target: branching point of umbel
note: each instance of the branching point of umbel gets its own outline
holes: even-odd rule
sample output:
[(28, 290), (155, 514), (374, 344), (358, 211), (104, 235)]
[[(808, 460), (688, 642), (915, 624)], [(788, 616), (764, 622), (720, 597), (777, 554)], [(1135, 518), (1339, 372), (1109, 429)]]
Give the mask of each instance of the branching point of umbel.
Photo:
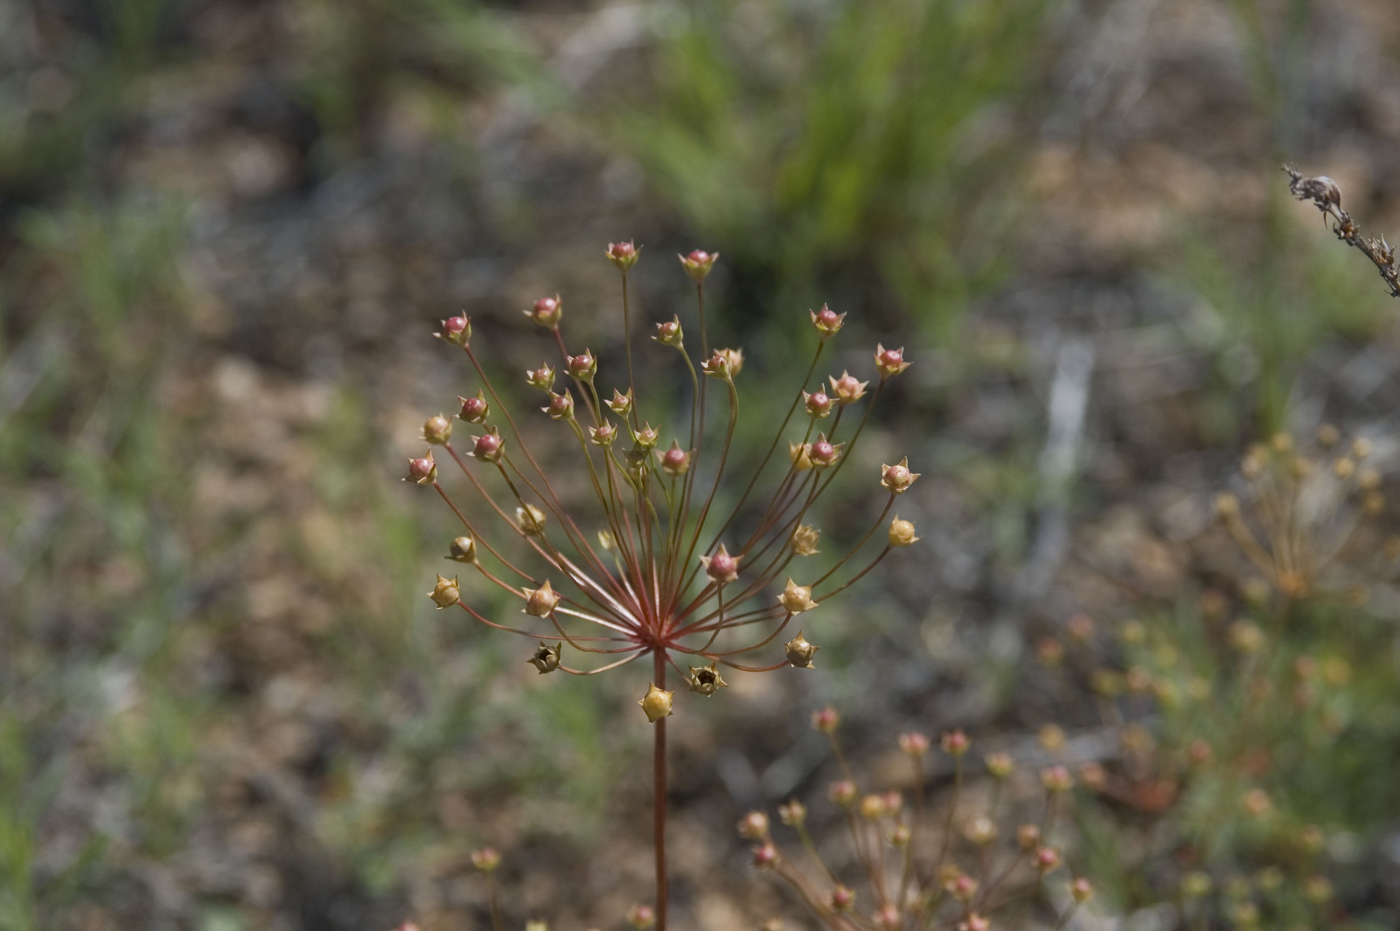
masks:
[(1379, 239), (1362, 236), (1361, 231), (1352, 218), (1341, 206), (1341, 191), (1336, 182), (1327, 176), (1306, 177), (1293, 166), (1285, 164), (1282, 169), (1289, 177), (1289, 187), (1293, 195), (1303, 201), (1311, 201), (1324, 215), (1333, 221), (1331, 228), (1337, 238), (1362, 252), (1376, 266), (1392, 297), (1400, 297), (1400, 270), (1396, 267), (1394, 249), (1382, 235)]

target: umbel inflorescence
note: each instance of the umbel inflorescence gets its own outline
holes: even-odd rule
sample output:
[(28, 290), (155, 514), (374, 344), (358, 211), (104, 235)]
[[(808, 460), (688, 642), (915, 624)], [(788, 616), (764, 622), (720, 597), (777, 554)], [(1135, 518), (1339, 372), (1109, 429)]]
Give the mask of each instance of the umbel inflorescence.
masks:
[[(724, 686), (725, 670), (756, 672), (812, 665), (816, 649), (792, 621), (858, 581), (892, 550), (917, 542), (914, 525), (896, 516), (888, 525), (882, 549), (857, 570), (846, 565), (882, 527), (896, 500), (918, 477), (904, 461), (884, 466), (878, 480), (888, 498), (878, 520), (853, 550), (817, 578), (803, 575), (802, 560), (818, 551), (820, 532), (810, 521), (814, 506), (845, 464), (887, 382), (909, 367), (901, 350), (878, 347), (873, 356), (877, 377), (865, 382), (844, 371), (815, 386), (810, 382), (827, 343), (841, 330), (845, 316), (825, 307), (809, 316), (818, 339), (812, 362), (764, 457), (726, 517), (711, 512), (727, 470), (741, 399), (737, 381), (745, 361), (741, 350), (710, 347), (705, 327), (703, 282), (717, 257), (698, 251), (679, 258), (696, 284), (700, 351), (698, 371), (679, 316), (656, 324), (652, 339), (662, 350), (676, 354), (692, 385), (688, 420), (676, 436), (642, 416), (628, 339), (625, 389), (604, 390), (598, 360), (588, 349), (575, 353), (564, 340), (562, 300), (544, 297), (524, 313), (549, 334), (560, 359), (525, 372), (525, 381), (543, 394), (541, 412), (571, 436), (597, 505), (593, 522), (572, 515), (476, 358), (470, 320), (460, 315), (443, 321), (439, 338), (463, 350), (481, 383), (452, 418), (435, 415), (424, 424), (423, 439), (446, 454), (461, 472), (470, 496), (461, 501), (443, 486), (433, 449), (409, 462), (408, 481), (433, 487), (459, 518), (465, 533), (452, 542), (448, 557), (519, 600), (525, 623), (501, 623), (463, 601), (460, 578), (440, 575), (430, 597), (441, 608), (458, 606), (483, 624), (537, 641), (530, 660), (541, 673), (598, 674), (651, 656), (655, 674), (640, 704), (652, 723), (672, 713), (674, 693), (664, 689), (668, 664), (697, 695), (711, 696)], [(768, 503), (750, 532), (735, 533), (736, 520), (796, 418), (799, 425), (775, 485), (758, 499)], [(639, 255), (632, 243), (610, 245), (606, 256), (622, 273), (624, 319), (630, 333), (627, 274)], [(508, 558), (502, 537), (519, 537), (538, 558), (538, 565), (520, 565)], [(728, 419), (718, 443), (707, 440), (706, 422), (719, 408)], [(778, 657), (752, 666), (737, 659), (771, 646)], [(453, 443), (455, 420), (473, 433), (462, 449)], [(585, 668), (566, 654), (569, 649), (594, 661)], [(859, 416), (850, 409), (869, 398)]]

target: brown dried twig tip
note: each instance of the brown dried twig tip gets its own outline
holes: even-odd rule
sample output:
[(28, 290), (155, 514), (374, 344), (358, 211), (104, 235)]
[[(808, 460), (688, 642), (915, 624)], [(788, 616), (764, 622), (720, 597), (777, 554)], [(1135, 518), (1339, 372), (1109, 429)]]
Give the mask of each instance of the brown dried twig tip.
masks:
[(1341, 208), (1341, 192), (1335, 181), (1326, 176), (1306, 177), (1290, 164), (1282, 167), (1289, 178), (1290, 192), (1300, 200), (1311, 200), (1324, 215), (1334, 219), (1333, 231), (1339, 239), (1362, 252), (1375, 264), (1392, 297), (1400, 297), (1400, 272), (1395, 263), (1394, 250), (1384, 238), (1365, 238), (1349, 214)]

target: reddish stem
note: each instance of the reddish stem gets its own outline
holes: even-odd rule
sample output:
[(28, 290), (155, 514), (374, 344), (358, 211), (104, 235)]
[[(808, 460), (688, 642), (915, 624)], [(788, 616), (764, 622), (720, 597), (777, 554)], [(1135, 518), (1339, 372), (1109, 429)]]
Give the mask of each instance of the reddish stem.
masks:
[[(667, 922), (668, 898), (667, 869), (665, 846), (665, 835), (667, 808), (666, 801), (667, 770), (666, 765), (666, 718), (664, 717), (654, 723), (654, 835), (656, 878), (656, 931), (665, 931)], [(667, 672), (665, 651), (659, 648), (654, 651), (656, 688), (665, 689)]]

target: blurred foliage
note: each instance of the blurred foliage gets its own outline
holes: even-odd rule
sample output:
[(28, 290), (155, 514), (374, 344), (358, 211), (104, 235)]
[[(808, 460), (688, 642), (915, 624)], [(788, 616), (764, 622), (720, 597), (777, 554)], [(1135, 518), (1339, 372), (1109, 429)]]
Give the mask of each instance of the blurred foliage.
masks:
[(892, 295), (911, 317), (937, 329), (951, 327), (969, 295), (1007, 269), (997, 234), (1006, 232), (1012, 200), (1006, 180), (1023, 148), (1010, 127), (1009, 110), (1024, 104), (1045, 45), (1047, 0), (891, 0), (811, 4), (748, 0), (697, 5), (655, 52), (653, 101), (613, 114), (617, 137), (642, 163), (652, 184), (700, 235), (761, 279), (778, 298), (803, 307), (834, 282), (860, 282), (866, 299), (879, 305)]

